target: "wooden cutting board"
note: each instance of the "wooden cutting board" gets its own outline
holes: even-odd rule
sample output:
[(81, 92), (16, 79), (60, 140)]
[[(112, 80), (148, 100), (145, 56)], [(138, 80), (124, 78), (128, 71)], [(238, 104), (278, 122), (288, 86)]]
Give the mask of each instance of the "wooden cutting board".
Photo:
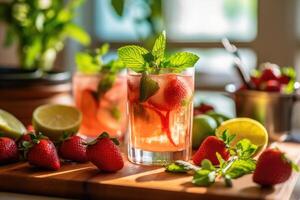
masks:
[[(42, 171), (35, 168), (31, 167), (26, 163), (17, 163), (0, 167), (0, 191), (5, 191), (64, 197), (99, 199), (123, 199), (138, 200), (142, 199), (149, 200), (165, 200), (169, 199), (176, 200), (192, 200), (196, 199), (215, 200), (220, 199), (224, 200), (245, 199), (269, 199), (288, 200), (291, 194), (298, 177), (298, 173), (293, 173), (292, 177), (286, 182), (271, 188), (261, 188), (252, 182), (252, 175), (248, 175), (233, 181), (233, 188), (226, 188), (222, 182), (218, 182), (211, 187), (207, 188), (194, 186), (191, 182), (192, 177), (185, 174), (172, 174), (164, 172), (163, 168), (159, 167), (141, 166), (133, 164), (127, 161), (124, 168), (118, 172), (111, 174), (99, 172), (92, 164), (64, 164), (62, 168), (56, 172)], [(298, 162), (300, 158), (299, 152), (300, 148), (299, 144), (286, 143), (278, 144), (279, 148), (285, 151), (290, 157)]]

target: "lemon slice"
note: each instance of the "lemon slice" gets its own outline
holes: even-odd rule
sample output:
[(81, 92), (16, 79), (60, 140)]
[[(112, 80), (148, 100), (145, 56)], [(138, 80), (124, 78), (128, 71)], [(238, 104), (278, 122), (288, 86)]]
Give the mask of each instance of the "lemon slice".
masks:
[(25, 133), (26, 133), (26, 129), (22, 123), (15, 117), (11, 114), (4, 110), (0, 109), (0, 135), (16, 139), (18, 138)]
[(216, 135), (219, 136), (226, 130), (228, 131), (228, 134), (236, 134), (235, 138), (231, 144), (233, 146), (240, 140), (245, 138), (248, 139), (254, 144), (258, 146), (258, 152), (257, 150), (256, 155), (258, 154), (265, 149), (268, 143), (268, 135), (267, 131), (264, 126), (257, 121), (249, 118), (234, 118), (236, 119), (231, 119), (223, 122), (216, 130)]
[(32, 122), (34, 127), (37, 132), (40, 132), (47, 136), (53, 140), (59, 140), (64, 133), (69, 134), (75, 134), (78, 132), (82, 119), (81, 112), (77, 108), (70, 106), (54, 104), (44, 105), (39, 107), (34, 110), (33, 114), (33, 118)]

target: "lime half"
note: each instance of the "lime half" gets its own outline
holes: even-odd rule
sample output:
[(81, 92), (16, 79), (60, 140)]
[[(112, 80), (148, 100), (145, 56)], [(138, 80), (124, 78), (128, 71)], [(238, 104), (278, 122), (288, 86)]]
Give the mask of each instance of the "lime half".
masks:
[(22, 123), (14, 116), (6, 111), (0, 109), (0, 135), (16, 139), (18, 138), (25, 133), (26, 133), (26, 129)]
[(216, 130), (216, 135), (219, 136), (223, 133), (223, 131), (227, 130), (229, 134), (235, 134), (236, 136), (233, 142), (232, 141), (232, 145), (234, 145), (240, 140), (245, 138), (248, 139), (254, 144), (258, 146), (258, 152), (257, 150), (256, 155), (258, 154), (265, 149), (268, 143), (268, 135), (267, 131), (264, 126), (257, 121), (249, 118), (234, 118), (236, 119), (231, 119), (223, 122)]
[(47, 136), (53, 140), (59, 140), (63, 134), (76, 134), (78, 131), (81, 123), (82, 117), (81, 112), (77, 108), (70, 106), (54, 104), (44, 105), (39, 107), (34, 110), (33, 114), (33, 118), (32, 122), (34, 127), (37, 132), (40, 132)]

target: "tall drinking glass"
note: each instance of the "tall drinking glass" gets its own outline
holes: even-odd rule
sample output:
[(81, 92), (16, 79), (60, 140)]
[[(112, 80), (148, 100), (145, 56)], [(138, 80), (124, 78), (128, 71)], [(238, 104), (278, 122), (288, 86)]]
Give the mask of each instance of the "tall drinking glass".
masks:
[(145, 101), (141, 101), (140, 97), (140, 93), (150, 89), (141, 85), (142, 74), (128, 71), (127, 78), (128, 100), (129, 126), (128, 156), (130, 161), (134, 163), (148, 165), (164, 165), (177, 160), (188, 160), (191, 153), (191, 137), (193, 109), (194, 79), (194, 68), (190, 68), (180, 73), (171, 73), (165, 72), (158, 74), (150, 74), (146, 76), (158, 83), (159, 89)]
[(92, 138), (97, 137), (100, 133), (104, 131), (108, 132), (112, 136), (121, 139), (126, 131), (127, 124), (126, 109), (127, 94), (126, 79), (126, 74), (119, 74), (114, 82), (112, 86), (105, 94), (101, 96), (97, 96), (97, 90), (99, 83), (103, 77), (101, 73), (97, 74), (88, 75), (80, 73), (76, 73), (73, 78), (73, 93), (75, 101), (76, 106), (82, 113), (83, 118), (81, 126), (79, 132), (83, 135)]

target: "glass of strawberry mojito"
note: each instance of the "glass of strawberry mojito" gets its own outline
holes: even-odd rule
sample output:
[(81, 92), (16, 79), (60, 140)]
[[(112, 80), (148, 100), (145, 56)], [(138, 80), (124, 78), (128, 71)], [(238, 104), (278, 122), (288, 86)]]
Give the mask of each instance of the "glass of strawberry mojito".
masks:
[(127, 125), (126, 107), (127, 105), (127, 87), (126, 70), (124, 70), (124, 64), (119, 60), (112, 60), (106, 63), (101, 58), (108, 52), (108, 45), (103, 45), (102, 47), (91, 52), (79, 52), (76, 56), (76, 61), (78, 72), (73, 77), (73, 94), (76, 106), (82, 113), (82, 122), (79, 133), (89, 138), (95, 138), (102, 132), (107, 132), (112, 136), (122, 139), (126, 131)]
[[(162, 51), (165, 47), (165, 35), (163, 32), (156, 41), (151, 52), (141, 47), (135, 46), (126, 46), (119, 49), (118, 52), (120, 57), (129, 68), (127, 76), (128, 102), (129, 133), (128, 144), (128, 157), (130, 161), (138, 164), (151, 165), (164, 165), (179, 159), (182, 160), (188, 160), (191, 152), (191, 136), (193, 109), (194, 79), (194, 72), (193, 65), (197, 62), (198, 58), (195, 54), (185, 52), (181, 53), (176, 53), (167, 58), (164, 56), (164, 52), (159, 53), (155, 50)], [(140, 55), (139, 60), (135, 59)], [(132, 52), (135, 56), (131, 56)]]

